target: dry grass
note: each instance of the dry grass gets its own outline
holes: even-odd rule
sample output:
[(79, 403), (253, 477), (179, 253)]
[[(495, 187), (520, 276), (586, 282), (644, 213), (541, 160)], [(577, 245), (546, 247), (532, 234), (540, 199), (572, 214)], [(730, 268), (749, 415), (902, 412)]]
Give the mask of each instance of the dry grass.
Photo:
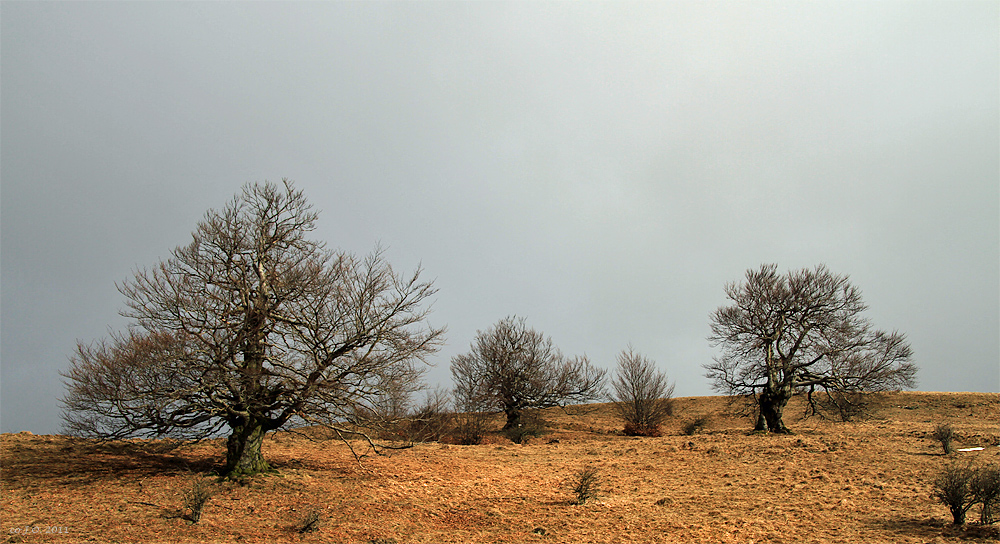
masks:
[[(903, 393), (887, 395), (875, 419), (857, 423), (835, 423), (814, 418), (798, 421), (801, 404), (790, 405), (787, 421), (797, 434), (790, 436), (753, 435), (747, 420), (724, 414), (727, 399), (719, 397), (679, 398), (660, 438), (620, 436), (620, 424), (606, 404), (545, 413), (551, 432), (518, 445), (493, 433), (483, 445), (421, 444), (388, 457), (368, 458), (360, 468), (345, 446), (334, 441), (313, 441), (287, 432), (267, 436), (264, 454), (279, 472), (255, 477), (249, 485), (217, 484), (196, 525), (174, 515), (182, 506), (194, 472), (206, 473), (225, 452), (222, 440), (162, 453), (145, 440), (105, 446), (59, 436), (12, 434), (2, 436), (2, 538), (25, 542), (360, 542), (674, 542), (885, 542), (900, 543), (997, 541), (996, 527), (952, 527), (948, 510), (933, 497), (932, 483), (936, 474), (957, 455), (977, 464), (1000, 461), (1000, 394)], [(584, 465), (596, 468), (602, 476), (600, 496), (579, 506), (565, 482)], [(985, 446), (986, 450), (945, 456), (931, 433), (942, 420), (954, 425), (956, 447)], [(682, 424), (702, 415), (713, 416), (701, 435), (682, 436)], [(322, 520), (316, 530), (301, 531), (304, 519), (314, 514)], [(39, 533), (13, 536), (12, 530), (26, 527)]]

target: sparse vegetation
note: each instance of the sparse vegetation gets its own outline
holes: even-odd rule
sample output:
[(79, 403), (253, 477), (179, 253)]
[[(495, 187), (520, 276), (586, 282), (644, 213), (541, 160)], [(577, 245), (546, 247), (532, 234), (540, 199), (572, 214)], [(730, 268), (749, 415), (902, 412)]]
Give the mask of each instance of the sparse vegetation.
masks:
[[(665, 437), (653, 439), (620, 436), (620, 420), (610, 404), (543, 410), (547, 435), (525, 446), (513, 445), (500, 433), (504, 414), (487, 414), (490, 426), (480, 447), (425, 442), (386, 456), (368, 456), (359, 465), (348, 449), (322, 427), (268, 433), (262, 447), (277, 472), (256, 476), (243, 487), (207, 476), (226, 451), (224, 436), (161, 451), (156, 440), (133, 440), (111, 443), (60, 436), (1, 435), (0, 513), (6, 537), (39, 538), (6, 533), (10, 528), (37, 525), (36, 520), (66, 520), (70, 533), (45, 536), (50, 544), (85, 542), (265, 542), (286, 540), (365, 543), (376, 537), (396, 538), (399, 542), (610, 542), (623, 539), (638, 542), (863, 542), (873, 544), (995, 542), (1000, 525), (982, 525), (982, 500), (974, 477), (971, 486), (974, 503), (967, 511), (965, 525), (955, 526), (948, 507), (931, 493), (933, 480), (949, 461), (960, 461), (974, 468), (998, 464), (996, 420), (1000, 417), (1000, 395), (973, 393), (887, 393), (878, 422), (855, 425), (821, 419), (797, 420), (807, 409), (805, 395), (794, 397), (788, 408), (789, 421), (799, 432), (795, 437), (747, 435), (746, 417), (727, 408), (727, 399), (719, 397), (674, 398), (677, 420), (664, 424)], [(984, 451), (957, 452), (947, 459), (929, 434), (939, 420), (953, 422), (960, 414), (962, 443), (987, 446)], [(182, 493), (194, 485), (198, 476), (214, 490), (197, 525), (182, 520)], [(599, 467), (598, 497), (576, 507), (573, 477), (584, 467)], [(681, 424), (704, 413), (712, 416), (708, 434), (680, 436)], [(320, 511), (316, 531), (300, 534), (312, 507)], [(963, 415), (953, 406), (960, 401), (976, 408), (974, 415)], [(544, 536), (531, 531), (540, 525), (547, 530)]]
[(618, 365), (615, 377), (611, 382), (612, 390), (611, 399), (618, 415), (624, 422), (624, 433), (629, 436), (658, 436), (662, 434), (660, 428), (665, 419), (673, 414), (673, 404), (672, 400), (674, 385), (668, 382), (666, 375), (657, 370), (653, 361), (637, 353), (630, 347), (618, 355)]
[(588, 466), (576, 472), (570, 480), (571, 489), (574, 496), (574, 504), (581, 505), (590, 500), (594, 499), (598, 496), (600, 483), (601, 483), (600, 472), (596, 467)]
[(945, 454), (950, 454), (954, 452), (953, 441), (955, 436), (955, 432), (952, 426), (946, 423), (942, 423), (937, 425), (932, 433), (932, 438), (938, 441), (941, 445)]

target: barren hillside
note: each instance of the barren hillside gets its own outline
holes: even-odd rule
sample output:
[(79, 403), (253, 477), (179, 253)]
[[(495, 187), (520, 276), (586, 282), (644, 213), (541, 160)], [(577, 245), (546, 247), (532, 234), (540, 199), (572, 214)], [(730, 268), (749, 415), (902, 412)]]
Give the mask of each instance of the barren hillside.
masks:
[[(661, 438), (622, 437), (619, 424), (604, 404), (545, 412), (550, 432), (519, 445), (497, 435), (477, 447), (426, 442), (386, 457), (367, 457), (360, 466), (342, 443), (280, 432), (267, 437), (263, 452), (279, 472), (257, 477), (246, 485), (219, 483), (204, 476), (224, 455), (222, 440), (162, 451), (153, 440), (100, 445), (64, 436), (2, 435), (2, 537), (11, 542), (415, 542), (887, 542), (900, 543), (998, 541), (997, 527), (952, 527), (947, 509), (932, 499), (930, 481), (947, 463), (1000, 463), (1000, 394), (900, 393), (883, 395), (874, 418), (849, 424), (798, 416), (804, 412), (799, 399), (789, 407), (786, 421), (796, 433), (790, 436), (749, 434), (750, 422), (732, 414), (724, 397), (677, 398), (676, 413)], [(597, 468), (600, 479), (597, 499), (574, 505), (570, 481), (585, 467)], [(183, 519), (185, 496), (199, 480), (210, 484), (212, 493), (197, 524)], [(984, 450), (944, 455), (929, 433), (943, 421), (956, 427), (959, 447), (984, 446)], [(707, 414), (709, 424), (696, 435), (682, 434), (685, 423)], [(311, 514), (317, 519), (315, 531), (299, 533)]]

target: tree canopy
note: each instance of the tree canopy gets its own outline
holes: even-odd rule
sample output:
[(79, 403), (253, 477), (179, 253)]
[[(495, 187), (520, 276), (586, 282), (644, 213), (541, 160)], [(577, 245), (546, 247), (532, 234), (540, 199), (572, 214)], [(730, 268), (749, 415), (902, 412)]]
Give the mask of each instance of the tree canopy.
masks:
[(507, 417), (504, 429), (516, 428), (520, 424), (523, 410), (551, 407), (565, 404), (592, 401), (601, 398), (606, 371), (593, 366), (585, 356), (565, 357), (554, 345), (551, 339), (526, 325), (525, 320), (512, 316), (503, 319), (486, 331), (478, 331), (468, 353), (454, 357), (451, 362), (451, 371), (460, 405), (476, 406), (503, 411)]
[(730, 283), (724, 288), (730, 304), (719, 308), (711, 315), (712, 343), (722, 347), (722, 355), (706, 366), (708, 376), (718, 391), (752, 398), (758, 409), (757, 430), (788, 432), (782, 420), (782, 410), (796, 391), (807, 391), (813, 408), (817, 406), (813, 393), (819, 391), (835, 406), (851, 401), (848, 393), (869, 392), (909, 388), (915, 385), (916, 366), (911, 362), (912, 350), (902, 333), (877, 330), (862, 314), (867, 308), (858, 289), (850, 283), (848, 276), (833, 274), (824, 265), (780, 274), (774, 264), (747, 271), (744, 283)]
[(427, 299), (436, 292), (431, 283), (420, 280), (420, 269), (408, 275), (397, 274), (378, 250), (365, 257), (327, 249), (323, 243), (307, 238), (318, 218), (301, 191), (285, 180), (281, 185), (266, 183), (249, 184), (221, 210), (209, 210), (194, 232), (190, 244), (172, 250), (170, 257), (118, 286), (127, 301), (128, 329), (92, 343), (80, 343), (65, 375), (68, 390), (63, 400), (66, 429), (73, 434), (104, 438), (136, 436), (202, 438), (229, 429), (225, 474), (250, 474), (268, 469), (260, 449), (263, 434), (295, 421), (321, 424), (351, 432), (376, 420), (386, 399), (418, 383), (426, 356), (439, 350), (444, 330), (427, 325)]

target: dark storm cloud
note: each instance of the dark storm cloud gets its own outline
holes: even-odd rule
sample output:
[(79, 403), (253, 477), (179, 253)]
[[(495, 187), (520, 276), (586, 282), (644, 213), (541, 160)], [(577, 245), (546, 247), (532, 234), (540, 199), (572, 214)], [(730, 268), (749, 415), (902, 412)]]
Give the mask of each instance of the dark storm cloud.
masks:
[(678, 380), (678, 395), (710, 394), (701, 366), (715, 353), (707, 343), (709, 312), (724, 302), (722, 286), (765, 261), (785, 269), (827, 263), (834, 272), (849, 273), (865, 294), (876, 326), (907, 332), (915, 350), (921, 390), (997, 391), (1000, 386), (1000, 148), (998, 8), (993, 2), (765, 3), (0, 3), (2, 161), (2, 431), (57, 432), (60, 377), (77, 339), (88, 342), (124, 325), (114, 284), (184, 243), (206, 209), (220, 207), (247, 181), (291, 177), (322, 213), (317, 238), (362, 254), (380, 241), (400, 268), (422, 265), (440, 289), (432, 320), (449, 326), (448, 341), (429, 379), (448, 385), (448, 359), (467, 348), (475, 332), (515, 312), (571, 353), (584, 353), (606, 367), (629, 342)]

